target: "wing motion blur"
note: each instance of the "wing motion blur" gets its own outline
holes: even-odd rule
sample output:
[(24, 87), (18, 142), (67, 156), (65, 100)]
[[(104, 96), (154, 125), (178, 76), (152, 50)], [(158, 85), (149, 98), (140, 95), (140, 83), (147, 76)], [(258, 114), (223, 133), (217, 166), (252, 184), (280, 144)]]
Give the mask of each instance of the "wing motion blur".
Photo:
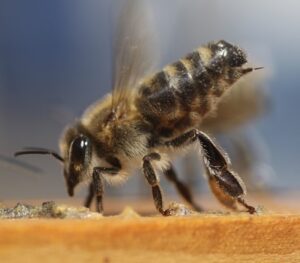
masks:
[(121, 11), (114, 42), (113, 59), (113, 79), (112, 102), (112, 110), (115, 111), (125, 103), (126, 103), (126, 97), (131, 95), (134, 89), (138, 84), (140, 80), (150, 74), (154, 69), (158, 59), (154, 30), (152, 29), (151, 14), (150, 9), (143, 0), (128, 0), (125, 3)]

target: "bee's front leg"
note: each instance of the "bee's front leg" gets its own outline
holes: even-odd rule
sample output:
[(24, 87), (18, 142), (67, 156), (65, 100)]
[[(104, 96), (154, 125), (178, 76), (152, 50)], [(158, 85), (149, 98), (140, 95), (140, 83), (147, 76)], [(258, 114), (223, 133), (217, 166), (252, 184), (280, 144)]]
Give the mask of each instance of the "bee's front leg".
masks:
[(212, 190), (215, 195), (220, 202), (229, 208), (236, 209), (236, 202), (237, 202), (244, 206), (251, 214), (256, 212), (255, 208), (247, 204), (243, 197), (246, 193), (246, 190), (242, 180), (239, 176), (228, 168), (229, 162), (229, 158), (226, 158), (221, 149), (218, 148), (209, 137), (209, 136), (202, 132), (196, 129), (194, 129), (170, 141), (166, 142), (166, 146), (175, 148), (184, 146), (192, 143), (198, 140), (202, 149), (202, 153), (207, 174), (209, 178), (209, 183)]
[(97, 212), (102, 213), (103, 211), (103, 196), (104, 190), (103, 179), (102, 175), (104, 174), (115, 175), (119, 172), (120, 169), (115, 167), (110, 168), (104, 167), (95, 167), (93, 170), (93, 176), (92, 174), (93, 180), (92, 184), (94, 187), (94, 193), (96, 197), (96, 208)]
[(163, 203), (162, 192), (159, 185), (158, 179), (156, 175), (152, 165), (151, 162), (152, 161), (160, 160), (161, 156), (157, 153), (152, 153), (145, 156), (144, 155), (143, 162), (143, 172), (148, 182), (151, 186), (152, 188), (152, 192), (154, 203), (156, 208), (161, 214), (165, 216), (169, 216), (170, 214), (168, 209), (166, 210), (163, 209)]
[(84, 206), (88, 208), (90, 208), (95, 194), (95, 191), (94, 190), (95, 188), (92, 181), (89, 186), (88, 194), (84, 202)]

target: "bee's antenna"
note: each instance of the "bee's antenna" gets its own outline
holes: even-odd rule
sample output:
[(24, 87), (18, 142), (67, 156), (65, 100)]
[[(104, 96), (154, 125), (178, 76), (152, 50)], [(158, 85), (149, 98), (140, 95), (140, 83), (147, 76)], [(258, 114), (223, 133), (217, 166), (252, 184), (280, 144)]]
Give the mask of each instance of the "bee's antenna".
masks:
[(0, 154), (0, 159), (1, 167), (7, 167), (13, 169), (17, 168), (21, 169), (26, 173), (30, 172), (30, 174), (41, 175), (43, 172), (44, 171), (37, 167), (26, 163), (11, 157), (10, 157)]
[(60, 155), (53, 151), (48, 149), (32, 147), (27, 147), (23, 149), (25, 150), (15, 152), (14, 155), (16, 157), (21, 155), (34, 154), (46, 154), (51, 155), (58, 160), (63, 163), (64, 161), (64, 160)]

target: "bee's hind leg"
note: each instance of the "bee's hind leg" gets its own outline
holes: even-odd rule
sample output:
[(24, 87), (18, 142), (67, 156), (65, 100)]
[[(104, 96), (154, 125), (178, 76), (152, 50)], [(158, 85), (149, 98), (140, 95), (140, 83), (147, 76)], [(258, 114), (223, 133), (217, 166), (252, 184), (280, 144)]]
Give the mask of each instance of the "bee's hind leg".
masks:
[(95, 195), (94, 186), (93, 182), (91, 182), (89, 186), (88, 193), (84, 202), (84, 206), (88, 208), (92, 207), (91, 206), (91, 204)]
[(195, 203), (192, 195), (188, 186), (181, 181), (179, 179), (172, 165), (170, 165), (170, 167), (166, 170), (164, 171), (164, 175), (172, 182), (173, 182), (176, 188), (179, 193), (186, 201), (188, 203), (198, 212), (203, 211), (203, 209)]
[(211, 188), (213, 192), (221, 203), (230, 208), (236, 209), (236, 203), (239, 203), (246, 208), (248, 212), (252, 214), (256, 212), (255, 208), (247, 204), (243, 197), (247, 193), (243, 182), (241, 178), (236, 174), (228, 168), (230, 161), (225, 155), (213, 142), (206, 134), (196, 129), (194, 129), (170, 141), (165, 143), (167, 147), (173, 147), (175, 148), (184, 146), (190, 144), (194, 142), (198, 139), (201, 147), (204, 163), (207, 173), (209, 179), (209, 183)]
[[(245, 195), (245, 191), (244, 186), (240, 186), (243, 184), (240, 177), (232, 172), (228, 171), (228, 175), (227, 173), (220, 176), (224, 178), (219, 178), (212, 175), (206, 167), (206, 172), (208, 177), (209, 185), (213, 193), (220, 203), (229, 208), (233, 210), (238, 210), (237, 203), (239, 203), (246, 208), (249, 213), (252, 214), (256, 212), (255, 208), (247, 204), (243, 197)], [(229, 185), (224, 187), (224, 182)], [(232, 193), (236, 190), (232, 189), (237, 189), (236, 193)], [(243, 187), (243, 191), (239, 190)]]

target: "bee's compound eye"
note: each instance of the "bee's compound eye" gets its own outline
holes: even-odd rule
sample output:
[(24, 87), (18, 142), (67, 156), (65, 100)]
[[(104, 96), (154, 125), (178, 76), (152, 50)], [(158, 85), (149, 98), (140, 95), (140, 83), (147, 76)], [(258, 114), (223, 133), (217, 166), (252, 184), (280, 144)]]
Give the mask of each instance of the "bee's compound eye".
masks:
[(88, 161), (89, 163), (89, 159), (91, 152), (91, 144), (90, 140), (87, 136), (83, 135), (78, 135), (73, 141), (70, 148), (70, 160), (72, 164), (79, 165), (85, 165)]

